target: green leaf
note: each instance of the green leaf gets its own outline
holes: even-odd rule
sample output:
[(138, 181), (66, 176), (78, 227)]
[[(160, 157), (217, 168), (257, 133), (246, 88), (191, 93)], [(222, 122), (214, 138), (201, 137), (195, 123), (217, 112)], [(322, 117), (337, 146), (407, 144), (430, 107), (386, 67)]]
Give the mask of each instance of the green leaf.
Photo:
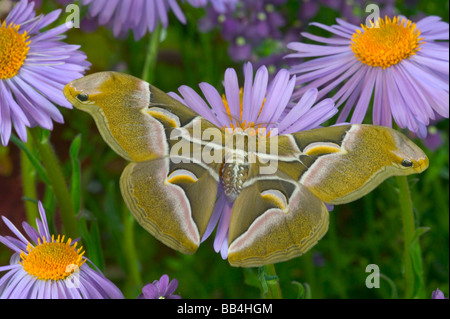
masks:
[(80, 209), (81, 203), (81, 173), (80, 162), (78, 157), (81, 144), (81, 136), (79, 133), (74, 139), (71, 144), (69, 152), (71, 161), (72, 172), (71, 181), (70, 191), (71, 197), (75, 212), (78, 213)]
[(50, 138), (50, 134), (51, 134), (50, 130), (45, 129), (41, 129), (40, 132), (40, 138), (39, 140), (41, 144), (48, 143)]
[(49, 225), (50, 233), (53, 234), (58, 234), (57, 228), (55, 224), (55, 218), (54, 218), (56, 207), (56, 198), (55, 198), (53, 189), (52, 185), (47, 184), (46, 187), (42, 201), (44, 208), (45, 208), (46, 216)]
[(423, 273), (421, 251), (419, 242), (419, 238), (431, 229), (428, 227), (420, 227), (416, 229), (415, 234), (412, 240), (409, 248), (413, 272), (415, 280), (414, 281), (414, 287), (413, 291), (412, 298), (424, 298), (425, 294), (425, 289), (423, 279)]
[(298, 290), (297, 299), (311, 299), (311, 289), (309, 285), (310, 284), (305, 283), (303, 284), (299, 282), (295, 281), (292, 281), (292, 284), (298, 287)]
[(100, 270), (104, 271), (104, 266), (102, 250), (100, 244), (100, 239), (98, 227), (97, 222), (93, 220), (90, 231), (88, 228), (86, 218), (80, 218), (77, 224), (78, 231), (82, 237), (87, 253), (87, 257), (91, 260), (93, 264), (97, 266)]
[(11, 137), (11, 141), (23, 151), (26, 155), (36, 170), (39, 176), (45, 184), (50, 185), (46, 170), (45, 169), (41, 163), (39, 158), (33, 154), (19, 138), (12, 134)]
[(382, 278), (387, 281), (389, 285), (391, 288), (391, 299), (397, 299), (399, 298), (397, 288), (395, 284), (389, 277), (384, 274), (381, 274), (380, 272), (380, 278)]
[(262, 288), (262, 290), (263, 294), (267, 294), (268, 290), (268, 287), (266, 279), (265, 268), (264, 266), (258, 268), (258, 279)]
[[(97, 267), (103, 271), (104, 269), (104, 259), (102, 250), (101, 245), (101, 241), (99, 228), (97, 222), (93, 222), (90, 231), (91, 237), (94, 243), (91, 247), (91, 252), (94, 251), (95, 260), (91, 259)], [(88, 258), (91, 258), (91, 254), (90, 257)]]
[(244, 273), (244, 283), (248, 285), (256, 288), (260, 288), (259, 279), (258, 275), (255, 270), (256, 269), (250, 268), (245, 268), (243, 269)]

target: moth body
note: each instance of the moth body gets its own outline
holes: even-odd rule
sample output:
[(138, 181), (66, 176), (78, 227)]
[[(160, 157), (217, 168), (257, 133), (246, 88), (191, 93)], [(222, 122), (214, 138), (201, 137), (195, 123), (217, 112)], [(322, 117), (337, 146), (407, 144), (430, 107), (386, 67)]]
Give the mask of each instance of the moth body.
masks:
[[(235, 143), (228, 143), (226, 146), (224, 160), (220, 174), (222, 184), (224, 188), (225, 195), (230, 203), (233, 203), (239, 195), (248, 176), (249, 169), (248, 154), (247, 149), (244, 144), (239, 147), (237, 147)], [(239, 141), (241, 137), (245, 137), (240, 131), (231, 136), (228, 140), (235, 141)], [(240, 140), (244, 142), (244, 139)]]
[(224, 191), (227, 198), (229, 202), (233, 203), (236, 199), (240, 193), (247, 178), (249, 169), (249, 165), (244, 163), (224, 163), (222, 170), (222, 183), (224, 187)]

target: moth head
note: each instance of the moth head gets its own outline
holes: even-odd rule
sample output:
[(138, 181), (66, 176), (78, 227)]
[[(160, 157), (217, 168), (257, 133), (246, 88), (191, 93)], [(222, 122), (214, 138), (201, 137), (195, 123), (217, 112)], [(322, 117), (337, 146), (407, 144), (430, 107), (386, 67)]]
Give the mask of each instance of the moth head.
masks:
[(148, 106), (149, 96), (149, 89), (147, 83), (133, 76), (116, 72), (98, 72), (73, 81), (66, 85), (63, 92), (67, 100), (77, 108), (90, 113), (94, 113), (101, 109), (109, 114), (113, 113), (121, 114), (125, 111), (141, 110)]
[(402, 173), (402, 175), (408, 175), (412, 173), (420, 173), (427, 169), (429, 164), (428, 158), (422, 149), (421, 149), (404, 135), (398, 132), (394, 135), (394, 139), (395, 147), (392, 153), (394, 156), (394, 164)]

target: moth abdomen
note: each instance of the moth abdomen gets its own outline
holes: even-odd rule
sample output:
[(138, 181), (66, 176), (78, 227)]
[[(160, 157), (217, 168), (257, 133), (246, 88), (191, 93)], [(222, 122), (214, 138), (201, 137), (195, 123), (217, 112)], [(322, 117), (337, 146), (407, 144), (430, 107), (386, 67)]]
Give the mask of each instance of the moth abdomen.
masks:
[(224, 187), (224, 191), (227, 198), (230, 202), (234, 202), (235, 200), (242, 190), (244, 184), (248, 177), (249, 169), (249, 163), (224, 163), (221, 172), (221, 179)]

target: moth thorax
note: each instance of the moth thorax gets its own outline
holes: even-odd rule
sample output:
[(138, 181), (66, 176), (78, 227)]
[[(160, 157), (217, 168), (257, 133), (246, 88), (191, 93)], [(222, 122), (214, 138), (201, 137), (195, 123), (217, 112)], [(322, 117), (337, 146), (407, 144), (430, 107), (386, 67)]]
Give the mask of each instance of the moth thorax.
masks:
[(229, 202), (234, 202), (241, 191), (243, 187), (243, 185), (246, 180), (248, 176), (249, 167), (248, 163), (224, 163), (222, 170), (222, 181), (224, 188), (225, 194)]

